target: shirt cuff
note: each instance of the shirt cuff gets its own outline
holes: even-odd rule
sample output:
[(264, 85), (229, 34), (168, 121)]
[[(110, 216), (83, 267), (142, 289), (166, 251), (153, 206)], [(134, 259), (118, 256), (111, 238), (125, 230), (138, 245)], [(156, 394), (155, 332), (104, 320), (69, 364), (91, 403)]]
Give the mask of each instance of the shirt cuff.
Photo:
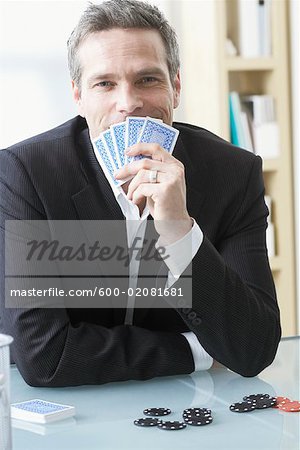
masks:
[(192, 353), (194, 359), (195, 371), (207, 370), (210, 369), (213, 363), (213, 359), (204, 349), (193, 332), (184, 332), (186, 333), (181, 333), (187, 340), (190, 346)]
[[(164, 246), (165, 251), (165, 255), (169, 256), (163, 260), (171, 273), (174, 283), (178, 279), (192, 260), (200, 247), (203, 241), (203, 233), (198, 225), (193, 218), (193, 225), (191, 229), (184, 237), (177, 241), (167, 246)], [(160, 248), (159, 241), (155, 245), (156, 249)], [(169, 279), (169, 285), (171, 280)]]

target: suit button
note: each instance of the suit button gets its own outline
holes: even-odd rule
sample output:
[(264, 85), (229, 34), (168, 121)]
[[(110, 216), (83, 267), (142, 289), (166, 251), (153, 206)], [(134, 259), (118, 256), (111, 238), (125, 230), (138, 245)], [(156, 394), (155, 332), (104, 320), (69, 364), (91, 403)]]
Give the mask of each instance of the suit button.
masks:
[(182, 311), (184, 314), (188, 314), (193, 310), (190, 308), (183, 308)]
[(186, 302), (185, 299), (179, 299), (177, 303), (177, 307), (180, 308), (184, 308), (182, 307), (186, 306)]
[(188, 319), (193, 320), (197, 318), (197, 316), (196, 312), (192, 311), (194, 312), (190, 312), (188, 315)]
[(196, 318), (192, 321), (192, 325), (195, 326), (197, 326), (201, 324), (202, 322), (202, 320), (198, 317)]

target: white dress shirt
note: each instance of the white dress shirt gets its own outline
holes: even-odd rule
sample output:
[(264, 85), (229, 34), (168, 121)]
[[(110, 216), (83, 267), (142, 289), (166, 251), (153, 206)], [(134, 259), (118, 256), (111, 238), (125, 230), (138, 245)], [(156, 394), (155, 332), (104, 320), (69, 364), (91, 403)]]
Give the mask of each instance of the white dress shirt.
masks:
[[(128, 199), (122, 188), (113, 186), (110, 184), (116, 199), (126, 219), (126, 227), (128, 246), (129, 249), (135, 238), (139, 238), (135, 243), (135, 249), (130, 260), (129, 271), (129, 287), (134, 293), (137, 286), (140, 260), (134, 256), (143, 245), (149, 210), (146, 206), (141, 215), (138, 206)], [(177, 280), (189, 264), (194, 256), (197, 252), (203, 240), (203, 232), (193, 218), (193, 225), (191, 230), (181, 239), (165, 247), (166, 253), (169, 257), (164, 260), (169, 269), (168, 276), (167, 287), (171, 287), (173, 283)], [(203, 348), (193, 332), (186, 332), (181, 334), (186, 338), (189, 343), (194, 360), (195, 371), (202, 370), (207, 370), (211, 367), (213, 360)], [(133, 325), (133, 318), (135, 302), (135, 296), (133, 295), (128, 297), (125, 319), (124, 323), (127, 325)], [(155, 245), (159, 247), (159, 240)], [(192, 246), (192, 255), (190, 250)], [(140, 243), (140, 247), (136, 243)]]

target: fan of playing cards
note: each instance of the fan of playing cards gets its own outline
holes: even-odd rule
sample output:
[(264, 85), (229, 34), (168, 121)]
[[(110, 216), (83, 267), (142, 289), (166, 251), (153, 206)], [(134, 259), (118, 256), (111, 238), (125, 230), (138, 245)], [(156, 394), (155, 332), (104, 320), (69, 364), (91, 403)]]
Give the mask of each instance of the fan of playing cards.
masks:
[(132, 117), (126, 117), (126, 121), (112, 125), (105, 131), (100, 134), (97, 138), (92, 141), (97, 159), (103, 170), (108, 180), (112, 185), (117, 187), (122, 185), (127, 180), (115, 180), (114, 173), (125, 165), (130, 163), (135, 160), (145, 158), (145, 156), (139, 155), (140, 156), (129, 157), (125, 154), (125, 150), (129, 147), (139, 142), (148, 143), (157, 143), (170, 154), (173, 152), (179, 132), (174, 128), (164, 123), (160, 120), (149, 117)]

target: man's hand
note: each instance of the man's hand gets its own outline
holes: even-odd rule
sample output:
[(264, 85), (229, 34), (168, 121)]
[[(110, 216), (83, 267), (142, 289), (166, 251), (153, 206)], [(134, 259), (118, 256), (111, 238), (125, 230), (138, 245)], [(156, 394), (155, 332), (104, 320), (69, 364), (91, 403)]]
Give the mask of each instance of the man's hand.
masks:
[[(180, 239), (189, 232), (192, 227), (192, 220), (189, 215), (186, 206), (186, 189), (184, 171), (184, 167), (182, 163), (164, 150), (157, 144), (139, 143), (131, 147), (126, 152), (128, 156), (142, 155), (149, 156), (153, 159), (147, 158), (131, 162), (115, 173), (115, 179), (124, 179), (133, 177), (128, 186), (127, 197), (138, 206), (146, 200), (150, 212), (155, 222), (156, 231), (160, 234), (160, 243), (163, 245), (168, 245)], [(154, 175), (154, 180), (150, 178)]]

